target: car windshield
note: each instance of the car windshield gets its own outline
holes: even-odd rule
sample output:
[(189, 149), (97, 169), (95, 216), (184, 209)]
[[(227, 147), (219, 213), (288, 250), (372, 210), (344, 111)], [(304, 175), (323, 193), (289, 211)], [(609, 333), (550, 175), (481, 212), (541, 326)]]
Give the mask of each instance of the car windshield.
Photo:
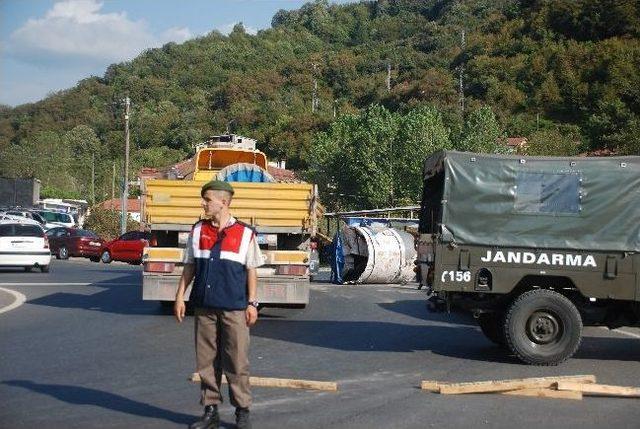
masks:
[(72, 217), (68, 215), (69, 214), (46, 211), (41, 211), (37, 212), (47, 221), (52, 222), (73, 223)]
[(50, 222), (56, 222), (56, 213), (52, 212), (42, 211), (37, 212), (47, 221)]
[(100, 238), (93, 232), (88, 230), (84, 230), (80, 229), (78, 230), (76, 230), (76, 235), (84, 237), (95, 238)]
[(41, 228), (35, 225), (9, 224), (0, 225), (0, 237), (43, 237), (43, 232)]
[(34, 219), (35, 220), (42, 224), (46, 222), (39, 214), (35, 212), (31, 212), (32, 215)]
[(71, 216), (67, 214), (63, 213), (55, 213), (57, 220), (57, 222), (68, 223), (73, 223), (73, 220)]

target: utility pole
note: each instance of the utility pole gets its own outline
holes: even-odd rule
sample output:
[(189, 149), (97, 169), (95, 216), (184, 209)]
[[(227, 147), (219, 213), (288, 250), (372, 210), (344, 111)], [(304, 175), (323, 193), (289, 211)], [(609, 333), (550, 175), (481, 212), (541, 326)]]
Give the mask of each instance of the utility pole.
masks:
[(113, 164), (112, 177), (112, 185), (111, 200), (114, 200), (115, 196), (115, 186), (116, 168), (116, 164), (114, 160)]
[(388, 92), (392, 91), (391, 90), (391, 65), (389, 62), (387, 65), (387, 70), (386, 87)]
[(312, 113), (314, 113), (317, 111), (319, 103), (318, 100), (318, 86), (316, 73), (317, 71), (317, 64), (314, 63), (313, 66), (314, 84), (312, 98)]
[[(464, 85), (463, 81), (464, 69), (464, 62), (459, 65), (459, 104), (461, 115), (464, 115), (465, 108)], [(464, 53), (466, 43), (465, 40), (465, 31), (466, 30), (462, 29), (461, 36), (461, 52)]]
[(130, 98), (126, 97), (124, 100), (125, 106), (125, 114), (124, 118), (125, 122), (125, 155), (124, 174), (122, 190), (121, 219), (121, 232), (123, 235), (126, 231), (127, 223), (127, 213), (128, 191), (129, 144), (129, 120)]
[(337, 112), (337, 102), (338, 100), (334, 98), (333, 107), (333, 118), (336, 118)]
[(96, 205), (95, 204), (95, 152), (92, 152), (92, 170), (91, 175), (92, 173), (91, 192), (92, 206)]

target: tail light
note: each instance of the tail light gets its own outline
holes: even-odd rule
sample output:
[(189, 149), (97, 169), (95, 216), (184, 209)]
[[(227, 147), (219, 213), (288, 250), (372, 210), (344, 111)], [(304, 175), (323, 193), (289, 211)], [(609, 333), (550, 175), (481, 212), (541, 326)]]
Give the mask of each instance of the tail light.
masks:
[(43, 236), (44, 242), (44, 248), (47, 249), (49, 248), (49, 242), (48, 238), (45, 233)]
[(308, 271), (308, 267), (305, 265), (296, 265), (291, 264), (287, 265), (278, 265), (276, 268), (276, 275), (287, 275), (302, 276), (306, 275)]

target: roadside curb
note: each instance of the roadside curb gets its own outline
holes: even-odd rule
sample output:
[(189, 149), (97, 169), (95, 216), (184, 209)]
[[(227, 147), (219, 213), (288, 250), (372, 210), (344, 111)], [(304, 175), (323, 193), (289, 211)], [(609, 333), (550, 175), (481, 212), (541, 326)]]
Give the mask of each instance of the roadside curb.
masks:
[(6, 292), (11, 295), (15, 298), (12, 303), (0, 309), (0, 314), (7, 312), (16, 308), (22, 305), (26, 300), (26, 296), (18, 292), (9, 289), (1, 288), (0, 286), (0, 291)]

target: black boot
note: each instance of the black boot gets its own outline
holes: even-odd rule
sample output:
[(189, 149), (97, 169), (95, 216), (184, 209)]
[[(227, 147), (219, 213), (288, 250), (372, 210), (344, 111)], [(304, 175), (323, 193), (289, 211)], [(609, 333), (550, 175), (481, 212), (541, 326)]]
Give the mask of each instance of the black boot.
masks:
[(218, 412), (217, 405), (209, 405), (205, 406), (204, 413), (200, 420), (193, 423), (189, 426), (189, 429), (218, 429), (220, 421)]
[(251, 429), (250, 413), (248, 408), (236, 408), (236, 429)]

